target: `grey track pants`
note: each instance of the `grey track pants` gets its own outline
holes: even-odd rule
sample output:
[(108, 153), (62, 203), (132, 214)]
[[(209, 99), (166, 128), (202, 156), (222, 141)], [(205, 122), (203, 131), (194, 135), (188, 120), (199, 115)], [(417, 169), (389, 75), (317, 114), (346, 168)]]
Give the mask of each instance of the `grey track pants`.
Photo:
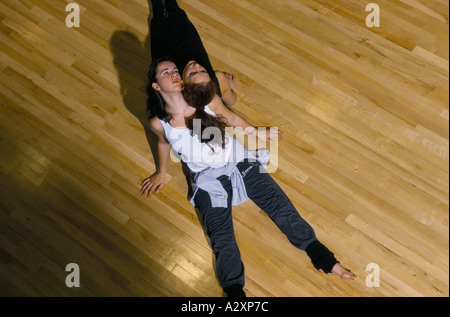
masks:
[[(313, 242), (317, 240), (313, 229), (300, 215), (287, 196), (269, 174), (260, 172), (260, 163), (246, 160), (236, 165), (243, 177), (248, 197), (269, 216), (295, 247), (304, 250)], [(236, 241), (234, 231), (232, 217), (231, 197), (232, 193), (231, 182), (226, 175), (218, 178), (228, 194), (228, 208), (212, 208), (209, 193), (200, 189), (195, 198), (195, 203), (198, 209), (200, 220), (210, 240), (211, 247), (216, 257), (216, 272), (219, 283), (222, 289), (236, 284), (245, 285), (244, 268)]]

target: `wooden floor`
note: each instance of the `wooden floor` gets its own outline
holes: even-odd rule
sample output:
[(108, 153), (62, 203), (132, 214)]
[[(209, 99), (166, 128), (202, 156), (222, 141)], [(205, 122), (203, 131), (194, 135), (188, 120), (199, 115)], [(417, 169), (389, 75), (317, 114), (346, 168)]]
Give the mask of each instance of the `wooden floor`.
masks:
[[(305, 253), (292, 246), (273, 223), (251, 201), (234, 208), (235, 232), (246, 269), (246, 289), (248, 296), (301, 297), (337, 296), (360, 297), (449, 296), (449, 0), (380, 0), (381, 22), (379, 29), (365, 26), (368, 0), (178, 0), (201, 35), (214, 67), (235, 74), (239, 101), (233, 108), (255, 125), (279, 127), (286, 135), (278, 145), (278, 169), (272, 175), (315, 230), (318, 238), (334, 252), (343, 265), (359, 276), (354, 282), (316, 272)], [(194, 209), (187, 200), (187, 185), (179, 163), (169, 163), (169, 181), (162, 192), (149, 200), (139, 196), (140, 183), (156, 170), (151, 149), (152, 140), (145, 118), (145, 78), (150, 61), (148, 19), (152, 16), (147, 0), (79, 0), (82, 27), (70, 28), (65, 25), (67, 0), (1, 0), (0, 11), (0, 296), (223, 296), (213, 270), (213, 256)], [(79, 264), (81, 287), (70, 288), (65, 285), (68, 263)], [(380, 287), (370, 287), (374, 270), (365, 271), (370, 262), (380, 267)]]

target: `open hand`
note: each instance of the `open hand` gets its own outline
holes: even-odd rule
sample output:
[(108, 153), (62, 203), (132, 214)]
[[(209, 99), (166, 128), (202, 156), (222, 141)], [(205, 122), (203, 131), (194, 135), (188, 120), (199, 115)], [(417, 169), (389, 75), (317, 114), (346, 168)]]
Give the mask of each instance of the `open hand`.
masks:
[(283, 136), (283, 132), (277, 128), (268, 128), (262, 129), (260, 128), (256, 130), (257, 136), (259, 139), (265, 142), (269, 143), (273, 143), (276, 138), (282, 138)]
[(165, 184), (167, 180), (166, 179), (166, 175), (162, 173), (157, 172), (143, 181), (142, 186), (140, 192), (141, 192), (141, 196), (147, 195), (147, 198), (150, 198), (153, 193), (159, 193)]

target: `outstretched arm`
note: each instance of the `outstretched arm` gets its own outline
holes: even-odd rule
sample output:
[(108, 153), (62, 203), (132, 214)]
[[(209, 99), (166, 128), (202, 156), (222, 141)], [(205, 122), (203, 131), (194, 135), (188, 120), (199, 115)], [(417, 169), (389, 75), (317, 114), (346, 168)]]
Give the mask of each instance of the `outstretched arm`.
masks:
[(225, 104), (225, 105), (229, 107), (233, 106), (236, 102), (237, 100), (237, 96), (235, 92), (235, 80), (234, 75), (230, 74), (226, 72), (219, 71), (215, 71), (217, 79), (218, 79), (222, 96), (222, 100)]
[(227, 126), (238, 128), (242, 128), (244, 132), (248, 133), (248, 134), (257, 136), (257, 137), (265, 142), (272, 142), (274, 138), (281, 138), (283, 133), (281, 131), (268, 128), (269, 129), (264, 129), (264, 133), (249, 123), (242, 117), (225, 106), (220, 98), (216, 95), (213, 100), (208, 106), (216, 115), (221, 116), (226, 120)]
[(146, 179), (142, 184), (141, 191), (141, 196), (146, 195), (150, 198), (153, 192), (159, 193), (167, 181), (166, 176), (166, 170), (168, 161), (170, 154), (171, 146), (166, 140), (164, 134), (164, 130), (161, 124), (157, 118), (152, 118), (150, 121), (151, 130), (158, 138), (158, 143), (157, 147), (158, 155), (158, 164), (156, 172), (151, 176)]

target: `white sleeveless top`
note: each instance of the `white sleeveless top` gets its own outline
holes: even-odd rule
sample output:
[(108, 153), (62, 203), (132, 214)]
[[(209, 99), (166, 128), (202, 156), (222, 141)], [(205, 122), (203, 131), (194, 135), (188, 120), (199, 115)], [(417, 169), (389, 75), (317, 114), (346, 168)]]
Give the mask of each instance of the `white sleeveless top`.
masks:
[[(220, 144), (205, 143), (201, 143), (197, 135), (192, 136), (192, 130), (185, 128), (174, 128), (170, 123), (160, 120), (165, 132), (165, 136), (171, 145), (173, 150), (177, 152), (192, 172), (197, 173), (209, 168), (219, 168), (224, 166), (230, 162), (239, 162), (245, 158), (246, 149), (232, 137), (226, 134), (225, 139), (226, 144), (224, 149)], [(211, 130), (206, 129), (203, 133), (210, 132), (221, 141), (222, 139), (219, 129), (210, 128)], [(206, 105), (204, 111), (213, 116), (217, 115)], [(194, 128), (195, 130), (195, 121)]]

